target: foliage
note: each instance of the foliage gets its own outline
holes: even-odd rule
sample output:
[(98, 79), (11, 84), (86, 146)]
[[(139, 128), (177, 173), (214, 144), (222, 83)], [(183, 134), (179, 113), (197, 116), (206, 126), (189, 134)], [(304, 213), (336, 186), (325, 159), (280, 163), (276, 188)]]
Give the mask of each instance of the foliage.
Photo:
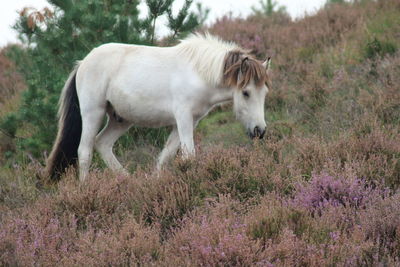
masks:
[(374, 59), (378, 56), (383, 57), (388, 54), (391, 55), (395, 54), (397, 50), (397, 48), (395, 44), (389, 41), (380, 41), (375, 37), (372, 41), (368, 42), (365, 47), (365, 57), (370, 59)]
[(267, 16), (271, 16), (275, 13), (286, 13), (286, 8), (283, 6), (278, 6), (277, 2), (273, 0), (259, 0), (259, 3), (260, 7), (252, 7), (252, 10), (255, 14), (260, 15)]
[(23, 90), (25, 85), (23, 79), (19, 73), (17, 72), (15, 64), (9, 59), (6, 55), (9, 50), (14, 49), (11, 47), (7, 47), (0, 50), (0, 109), (2, 114), (4, 112), (4, 108), (9, 99), (11, 98), (16, 94)]
[(199, 22), (202, 26), (206, 21), (209, 15), (210, 9), (211, 8), (204, 7), (201, 2), (197, 2), (196, 5), (197, 13), (199, 21)]
[(344, 0), (327, 0), (326, 3), (326, 5), (335, 4), (343, 4), (347, 2)]
[(172, 9), (170, 6), (167, 10), (168, 18), (168, 27), (173, 31), (172, 38), (176, 38), (182, 32), (187, 32), (194, 28), (194, 27), (198, 26), (198, 20), (197, 16), (193, 13), (190, 13), (188, 16), (188, 11), (192, 3), (192, 0), (187, 0), (182, 8), (175, 17), (172, 13)]
[[(22, 10), (15, 27), (27, 48), (16, 48), (8, 55), (15, 60), (27, 83), (28, 90), (24, 92), (20, 109), (3, 120), (1, 127), (13, 136), (16, 132), (26, 137), (17, 141), (18, 152), (28, 153), (36, 157), (41, 157), (44, 151), (48, 151), (55, 137), (57, 124), (56, 119), (57, 101), (63, 84), (75, 61), (80, 60), (93, 48), (103, 43), (112, 42), (143, 44), (152, 44), (156, 41), (154, 36), (155, 22), (158, 17), (168, 13), (171, 29), (174, 38), (191, 31), (199, 25), (198, 16), (188, 10), (191, 4), (190, 0), (186, 1), (183, 7), (175, 18), (170, 11), (174, 0), (162, 1), (147, 1), (150, 12), (148, 17), (144, 19), (139, 19), (139, 12), (137, 8), (139, 1), (110, 1), (106, 0), (84, 1), (70, 1), (48, 0), (52, 7), (51, 9), (46, 8), (40, 11), (28, 8)], [(158, 136), (160, 131), (166, 132), (162, 129), (151, 135)], [(25, 129), (29, 129), (29, 135), (25, 135)], [(29, 58), (28, 65), (23, 61)]]

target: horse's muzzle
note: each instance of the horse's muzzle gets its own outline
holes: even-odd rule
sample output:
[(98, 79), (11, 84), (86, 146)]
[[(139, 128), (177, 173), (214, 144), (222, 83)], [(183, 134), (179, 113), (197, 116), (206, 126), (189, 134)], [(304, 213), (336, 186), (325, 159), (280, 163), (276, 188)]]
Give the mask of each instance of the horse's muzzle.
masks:
[(263, 139), (264, 136), (266, 131), (266, 128), (264, 128), (262, 129), (257, 126), (252, 130), (254, 131), (248, 131), (248, 134), (251, 139), (253, 139), (257, 137), (260, 139)]

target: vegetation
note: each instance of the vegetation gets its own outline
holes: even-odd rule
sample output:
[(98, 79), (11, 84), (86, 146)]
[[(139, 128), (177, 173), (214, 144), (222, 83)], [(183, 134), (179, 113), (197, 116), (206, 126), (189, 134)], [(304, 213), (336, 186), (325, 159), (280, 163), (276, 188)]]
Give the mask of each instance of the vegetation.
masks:
[(275, 1), (271, 0), (259, 0), (259, 7), (252, 7), (252, 10), (256, 15), (271, 16), (275, 13), (284, 13), (286, 10), (287, 9), (283, 6), (278, 7), (278, 5)]
[(399, 265), (400, 241), (400, 54), (400, 3), (396, 0), (379, 0), (327, 5), (315, 15), (292, 22), (286, 15), (254, 16), (244, 19), (224, 17), (209, 28), (211, 32), (253, 50), (260, 58), (269, 55), (273, 57), (273, 85), (267, 97), (266, 113), (268, 124), (266, 140), (252, 142), (248, 140), (228, 107), (219, 108), (202, 121), (196, 134), (198, 145), (196, 158), (189, 160), (177, 159), (159, 175), (153, 173), (153, 159), (159, 150), (142, 146), (137, 153), (122, 141), (116, 148), (127, 165), (140, 163), (135, 172), (127, 176), (116, 175), (100, 167), (94, 168), (86, 182), (80, 184), (71, 170), (57, 185), (47, 185), (39, 181), (43, 166), (35, 159), (16, 162), (12, 168), (5, 166), (0, 169), (0, 262), (4, 265), (122, 265), (191, 266), (395, 266)]

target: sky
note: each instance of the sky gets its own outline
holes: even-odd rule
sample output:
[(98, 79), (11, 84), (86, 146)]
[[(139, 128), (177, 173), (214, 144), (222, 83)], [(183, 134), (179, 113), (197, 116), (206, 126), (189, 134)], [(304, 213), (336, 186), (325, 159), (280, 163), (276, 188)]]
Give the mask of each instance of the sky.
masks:
[[(25, 7), (33, 7), (39, 9), (49, 6), (46, 0), (0, 0), (0, 47), (10, 43), (17, 42), (17, 33), (11, 28), (18, 16), (18, 11)], [(194, 3), (199, 2), (205, 7), (209, 7), (211, 10), (206, 24), (210, 24), (218, 18), (231, 12), (233, 16), (238, 16), (245, 17), (252, 12), (251, 7), (253, 6), (257, 6), (260, 0), (195, 0)], [(294, 18), (300, 18), (306, 13), (311, 14), (320, 8), (327, 0), (276, 0), (279, 6), (285, 6), (289, 14)], [(157, 25), (157, 35), (160, 36), (165, 35), (166, 29), (164, 26), (165, 20), (161, 19)], [(175, 0), (174, 7), (175, 10), (182, 6), (184, 0)], [(147, 11), (146, 6), (143, 2), (139, 7), (143, 15)]]

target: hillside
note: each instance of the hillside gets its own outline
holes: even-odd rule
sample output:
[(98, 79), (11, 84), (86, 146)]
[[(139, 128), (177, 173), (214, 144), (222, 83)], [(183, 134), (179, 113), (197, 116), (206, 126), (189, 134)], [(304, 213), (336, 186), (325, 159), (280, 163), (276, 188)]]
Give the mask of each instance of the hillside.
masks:
[(115, 175), (104, 169), (99, 161), (87, 181), (79, 183), (71, 170), (57, 185), (41, 183), (42, 165), (37, 160), (0, 167), (0, 265), (56, 265), (230, 266), (400, 266), (400, 2), (396, 0), (379, 0), (327, 6), (316, 14), (293, 22), (282, 13), (268, 17), (256, 16), (243, 19), (224, 17), (206, 30), (224, 39), (233, 41), (251, 50), (260, 58), (272, 56), (273, 64), (272, 87), (266, 99), (267, 134), (265, 140), (252, 142), (247, 137), (228, 106), (220, 107), (201, 122), (196, 133), (198, 145), (196, 158), (184, 161), (178, 158), (160, 175), (154, 174), (152, 162), (158, 151), (155, 146), (137, 145), (126, 148), (127, 138), (118, 143), (116, 151), (133, 173), (128, 176)]

